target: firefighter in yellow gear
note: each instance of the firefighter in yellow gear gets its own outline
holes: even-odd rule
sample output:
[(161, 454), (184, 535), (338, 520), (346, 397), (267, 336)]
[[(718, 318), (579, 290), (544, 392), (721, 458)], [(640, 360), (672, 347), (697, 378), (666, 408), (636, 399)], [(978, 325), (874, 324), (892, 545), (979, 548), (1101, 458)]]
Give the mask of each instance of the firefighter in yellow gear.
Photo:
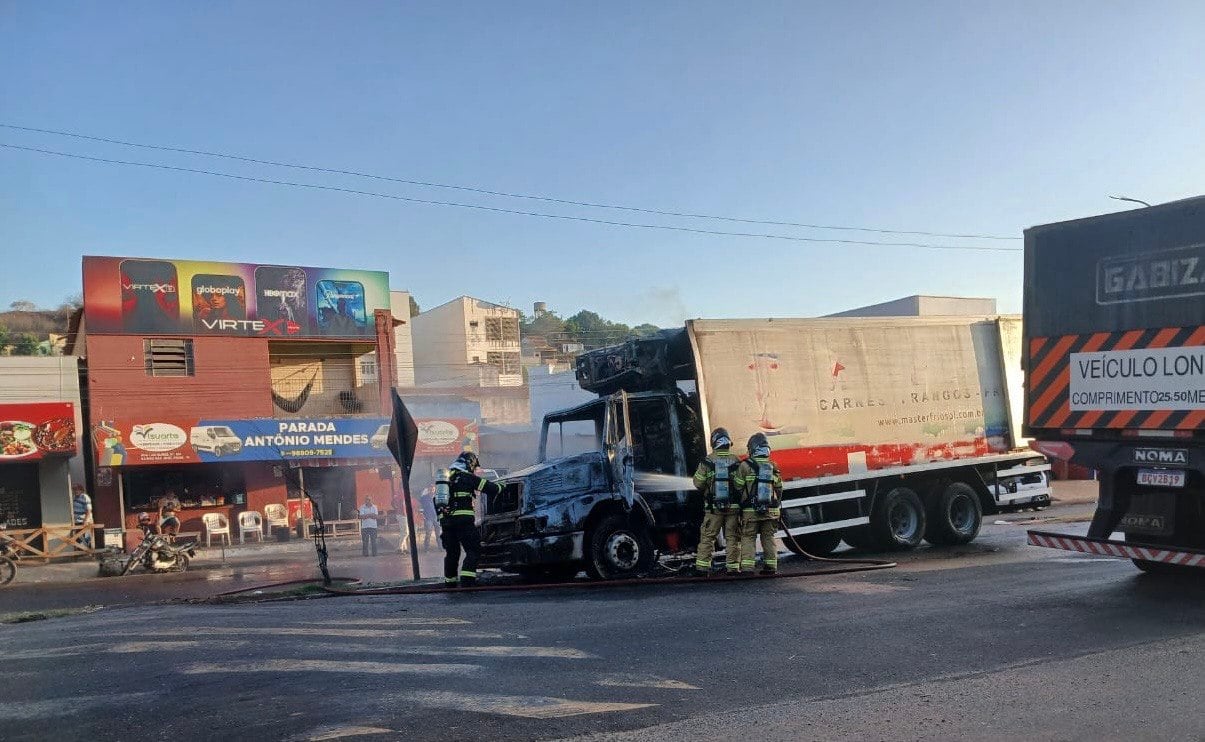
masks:
[(732, 481), (741, 461), (730, 451), (731, 439), (727, 430), (721, 427), (713, 431), (710, 438), (713, 453), (700, 462), (692, 479), (696, 488), (704, 494), (704, 514), (694, 568), (696, 574), (710, 574), (716, 539), (722, 528), (726, 546), (726, 571), (731, 574), (739, 573), (741, 537), (740, 522), (740, 493)]
[(779, 469), (770, 458), (770, 447), (766, 436), (760, 432), (754, 434), (748, 441), (748, 458), (741, 462), (733, 479), (734, 485), (742, 494), (742, 541), (740, 549), (742, 571), (753, 572), (755, 565), (755, 540), (760, 536), (763, 558), (762, 576), (776, 574), (778, 561), (775, 534), (778, 528), (782, 491), (782, 481)]

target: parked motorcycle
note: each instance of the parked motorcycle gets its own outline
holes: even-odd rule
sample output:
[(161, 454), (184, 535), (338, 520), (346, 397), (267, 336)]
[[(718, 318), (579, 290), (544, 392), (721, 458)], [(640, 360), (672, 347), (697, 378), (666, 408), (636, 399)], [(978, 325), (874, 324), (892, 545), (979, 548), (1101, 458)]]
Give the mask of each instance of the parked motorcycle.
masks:
[[(16, 574), (16, 563), (19, 558), (19, 552), (12, 539), (0, 533), (0, 587), (12, 582)], [(6, 524), (0, 523), (0, 532), (6, 529)]]
[(182, 572), (187, 570), (190, 560), (195, 554), (195, 547), (192, 543), (176, 545), (160, 534), (156, 533), (151, 526), (144, 524), (140, 526), (144, 534), (142, 542), (132, 551), (121, 572), (122, 575), (128, 574), (136, 565), (141, 565), (146, 571), (158, 573), (171, 571)]

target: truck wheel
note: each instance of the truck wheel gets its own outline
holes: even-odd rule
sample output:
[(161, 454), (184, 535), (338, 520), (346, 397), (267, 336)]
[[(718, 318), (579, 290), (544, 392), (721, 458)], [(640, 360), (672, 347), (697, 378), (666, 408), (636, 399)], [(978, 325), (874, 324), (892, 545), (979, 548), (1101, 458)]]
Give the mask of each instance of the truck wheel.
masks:
[(847, 544), (855, 549), (867, 551), (873, 549), (873, 539), (870, 530), (868, 526), (859, 526), (841, 531), (841, 537)]
[[(1166, 575), (1190, 572), (1197, 573), (1199, 568), (1192, 567), (1184, 567), (1163, 562), (1140, 559), (1131, 559), (1134, 565), (1140, 570), (1149, 574), (1157, 574)], [(1161, 538), (1147, 535), (1136, 535), (1125, 534), (1125, 542), (1143, 544), (1160, 545)]]
[(613, 579), (633, 576), (649, 569), (653, 561), (653, 546), (643, 528), (632, 527), (623, 516), (613, 515), (603, 519), (591, 532), (589, 558), (586, 567), (591, 576), (600, 579)]
[(809, 555), (822, 557), (831, 554), (840, 545), (842, 538), (841, 533), (836, 530), (784, 537), (782, 541), (791, 552), (800, 556), (805, 556)]
[(919, 545), (924, 536), (926, 525), (926, 516), (924, 507), (918, 495), (912, 490), (906, 487), (898, 487), (889, 491), (875, 502), (871, 515), (870, 530), (875, 546), (885, 550), (904, 550), (911, 549)]
[(974, 489), (963, 482), (953, 482), (947, 486), (933, 502), (927, 514), (926, 540), (935, 545), (956, 545), (969, 543), (978, 535), (982, 522), (982, 506)]

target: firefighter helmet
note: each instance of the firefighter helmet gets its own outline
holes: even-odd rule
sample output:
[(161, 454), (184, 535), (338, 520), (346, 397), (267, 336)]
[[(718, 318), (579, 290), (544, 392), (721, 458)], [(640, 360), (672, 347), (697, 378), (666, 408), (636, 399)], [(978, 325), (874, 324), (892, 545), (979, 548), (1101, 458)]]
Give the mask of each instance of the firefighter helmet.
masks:
[(713, 449), (718, 448), (726, 448), (732, 445), (731, 438), (727, 430), (722, 427), (718, 427), (711, 433), (710, 442)]
[(768, 456), (770, 452), (770, 446), (767, 438), (762, 432), (757, 432), (751, 436), (747, 444), (748, 452), (750, 456)]

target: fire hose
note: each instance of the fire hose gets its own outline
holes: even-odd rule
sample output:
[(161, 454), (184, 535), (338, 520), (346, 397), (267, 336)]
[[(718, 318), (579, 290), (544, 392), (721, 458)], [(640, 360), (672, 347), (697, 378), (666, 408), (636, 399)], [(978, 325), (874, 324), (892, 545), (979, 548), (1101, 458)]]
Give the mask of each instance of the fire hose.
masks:
[(588, 589), (644, 585), (676, 585), (782, 579), (792, 579), (872, 571), (897, 567), (897, 563), (893, 561), (858, 558), (853, 559), (822, 557), (807, 553), (789, 532), (780, 517), (779, 523), (787, 537), (796, 548), (795, 553), (806, 560), (843, 566), (828, 569), (791, 573), (778, 573), (771, 575), (737, 574), (685, 579), (676, 575), (664, 577), (634, 577), (584, 582), (567, 581), (550, 583), (493, 585), (481, 584), (468, 587), (448, 588), (440, 584), (387, 586), (350, 589), (336, 586), (330, 583), (335, 580), (349, 584), (358, 584), (359, 580), (352, 578), (329, 578), (325, 580), (298, 580), (260, 585), (219, 593), (217, 597), (229, 597), (255, 591), (287, 586), (323, 583), (320, 587), (324, 593), (334, 596), (410, 595), (491, 592), (539, 591), (563, 589)]

